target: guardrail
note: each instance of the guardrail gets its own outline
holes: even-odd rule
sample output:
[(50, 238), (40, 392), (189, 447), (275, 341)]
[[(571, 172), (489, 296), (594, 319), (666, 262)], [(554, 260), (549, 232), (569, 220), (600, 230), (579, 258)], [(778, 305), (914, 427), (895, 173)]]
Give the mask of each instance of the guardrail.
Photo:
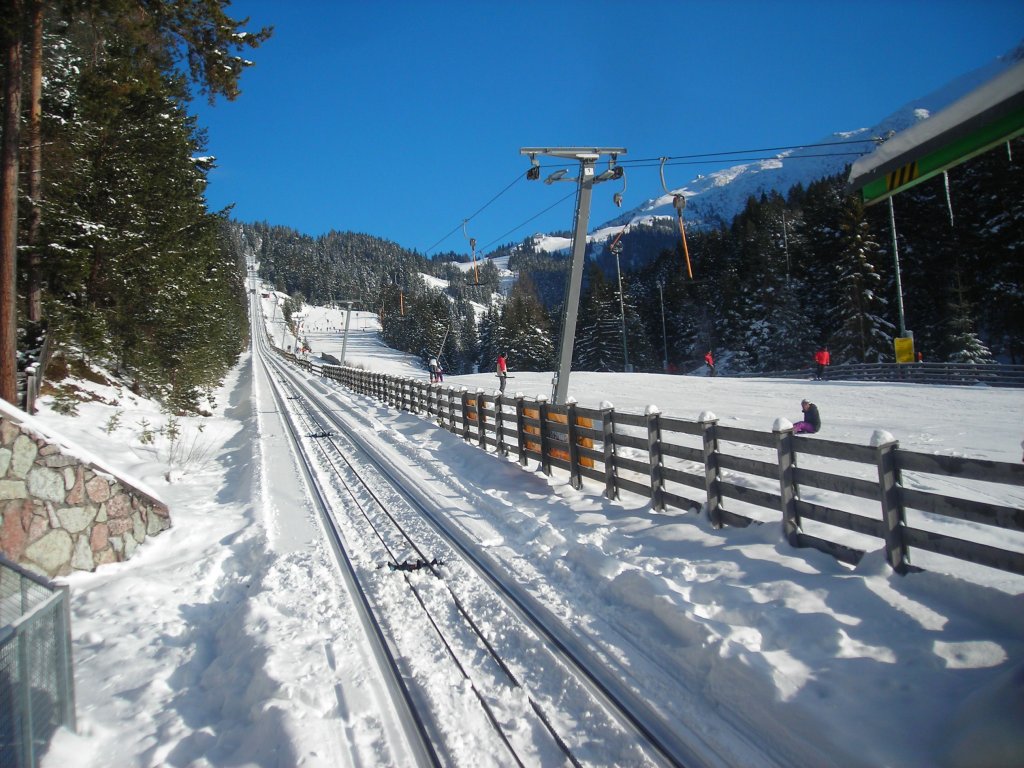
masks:
[[(846, 363), (827, 366), (824, 379), (899, 382), (941, 385), (981, 385), (1001, 387), (1024, 387), (1024, 365), (1004, 364), (984, 364), (919, 362), (921, 363)], [(743, 377), (791, 378), (810, 379), (815, 378), (816, 368), (807, 367), (798, 369), (773, 372), (726, 374), (730, 376)]]
[(75, 730), (75, 710), (71, 653), (69, 591), (66, 586), (56, 586), (0, 556), (0, 765), (4, 768), (33, 768), (45, 751), (54, 732), (61, 724)]
[[(791, 428), (765, 432), (720, 425), (715, 418), (696, 422), (669, 417), (655, 411), (643, 414), (551, 404), (544, 400), (477, 392), (347, 367), (317, 366), (281, 352), (298, 366), (399, 409), (434, 419), (440, 426), (483, 448), (517, 457), (521, 465), (535, 459), (547, 475), (555, 468), (566, 471), (576, 489), (586, 477), (601, 484), (608, 499), (626, 491), (648, 497), (655, 511), (670, 508), (705, 514), (714, 528), (780, 522), (785, 538), (793, 547), (812, 547), (853, 565), (881, 543), (890, 566), (900, 574), (911, 570), (911, 549), (915, 549), (1024, 575), (1024, 510), (1006, 504), (1007, 489), (1024, 488), (1024, 465), (911, 452), (883, 432), (871, 446), (857, 445), (794, 434)], [(982, 535), (969, 539), (961, 536), (963, 520), (978, 525)]]

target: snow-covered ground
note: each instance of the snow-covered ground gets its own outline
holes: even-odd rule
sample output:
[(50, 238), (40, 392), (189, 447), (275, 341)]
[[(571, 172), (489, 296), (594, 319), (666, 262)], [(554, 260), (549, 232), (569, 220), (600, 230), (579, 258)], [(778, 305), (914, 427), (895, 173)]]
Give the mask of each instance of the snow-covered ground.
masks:
[[(715, 531), (694, 514), (652, 512), (647, 500), (629, 495), (611, 502), (589, 483), (578, 493), (557, 470), (551, 478), (481, 450), (417, 417), (393, 412), (366, 398), (351, 399), (382, 445), (404, 458), (406, 477), (444, 461), (469, 493), (505, 500), (509, 519), (493, 521), (506, 547), (535, 562), (583, 621), (620, 616), (635, 633), (670, 651), (658, 662), (679, 673), (673, 684), (699, 714), (739, 705), (743, 721), (766, 733), (788, 730), (827, 745), (836, 764), (927, 766), (1019, 765), (1024, 754), (1024, 578), (977, 568), (896, 576), (877, 550), (852, 569), (818, 552), (788, 548), (777, 525)], [(167, 416), (125, 390), (79, 382), (100, 398), (80, 405), (76, 417), (59, 416), (45, 397), (37, 420), (154, 488), (171, 509), (173, 528), (146, 542), (130, 561), (70, 576), (79, 733), (59, 732), (42, 766), (331, 766), (380, 762), (382, 734), (370, 701), (338, 704), (337, 676), (360, 674), (351, 650), (359, 640), (299, 478), (262, 370), (247, 354), (220, 390), (212, 417), (185, 419), (176, 445), (161, 436), (151, 446), (139, 442), (141, 421), (163, 426)], [(617, 409), (640, 413), (649, 405), (686, 419), (712, 410), (721, 423), (768, 431), (777, 417), (798, 419), (800, 398), (809, 397), (822, 409), (823, 437), (863, 444), (882, 428), (910, 449), (1019, 463), (1024, 432), (1024, 392), (1011, 389), (572, 373), (568, 394), (587, 407), (610, 401)], [(345, 355), (350, 363), (393, 374), (426, 377), (418, 361), (381, 345), (373, 316), (361, 315), (352, 321)], [(303, 323), (314, 354), (341, 355), (342, 312), (307, 306)], [(509, 390), (549, 395), (551, 374), (512, 372)], [(446, 384), (493, 389), (493, 374), (450, 377)], [(1002, 503), (1024, 507), (1023, 489), (1000, 498)], [(271, 336), (291, 344), (278, 315)]]

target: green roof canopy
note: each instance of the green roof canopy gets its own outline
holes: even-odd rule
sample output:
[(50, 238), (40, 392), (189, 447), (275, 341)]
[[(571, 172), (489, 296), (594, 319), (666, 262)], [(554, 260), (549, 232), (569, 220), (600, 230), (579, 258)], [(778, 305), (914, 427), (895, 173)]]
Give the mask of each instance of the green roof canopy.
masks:
[(914, 126), (891, 137), (871, 153), (860, 158), (852, 165), (849, 180), (852, 191), (861, 191), (865, 204), (873, 204), (914, 186), (954, 166), (1024, 133), (1024, 61), (1021, 61), (943, 110)]

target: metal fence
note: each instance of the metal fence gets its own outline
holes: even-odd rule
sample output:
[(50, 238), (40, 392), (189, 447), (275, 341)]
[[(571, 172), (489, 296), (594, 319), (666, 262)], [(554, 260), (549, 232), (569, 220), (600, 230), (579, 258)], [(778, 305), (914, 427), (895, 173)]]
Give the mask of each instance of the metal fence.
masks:
[(18, 402), (25, 412), (31, 414), (35, 412), (37, 399), (40, 391), (44, 375), (51, 357), (51, 336), (44, 332), (42, 346), (27, 355), (25, 359), (19, 361), (17, 376)]
[(900, 574), (912, 570), (911, 550), (1024, 575), (1024, 464), (909, 452), (893, 440), (868, 447), (794, 434), (791, 429), (767, 432), (673, 418), (657, 413), (635, 414), (484, 393), (346, 367), (318, 366), (281, 352), (298, 366), (394, 407), (423, 415), (484, 449), (516, 456), (522, 465), (533, 458), (548, 475), (556, 468), (567, 471), (573, 487), (581, 488), (585, 477), (599, 482), (608, 499), (627, 491), (650, 498), (653, 508), (703, 512), (714, 527), (780, 523), (786, 540), (795, 547), (812, 547), (854, 565), (869, 551), (883, 548), (889, 565)]
[(69, 592), (67, 587), (56, 586), (0, 556), (0, 768), (33, 768), (47, 748), (54, 733), (61, 725), (75, 729), (75, 712), (71, 649)]

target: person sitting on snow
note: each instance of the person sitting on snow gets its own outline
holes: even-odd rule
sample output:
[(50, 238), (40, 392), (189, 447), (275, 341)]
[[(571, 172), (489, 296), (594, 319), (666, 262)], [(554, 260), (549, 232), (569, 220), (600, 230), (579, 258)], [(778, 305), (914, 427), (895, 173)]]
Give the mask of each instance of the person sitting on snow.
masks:
[(804, 398), (801, 403), (804, 419), (794, 424), (793, 428), (794, 434), (807, 433), (815, 433), (819, 431), (821, 427), (821, 422), (819, 412), (817, 406)]

